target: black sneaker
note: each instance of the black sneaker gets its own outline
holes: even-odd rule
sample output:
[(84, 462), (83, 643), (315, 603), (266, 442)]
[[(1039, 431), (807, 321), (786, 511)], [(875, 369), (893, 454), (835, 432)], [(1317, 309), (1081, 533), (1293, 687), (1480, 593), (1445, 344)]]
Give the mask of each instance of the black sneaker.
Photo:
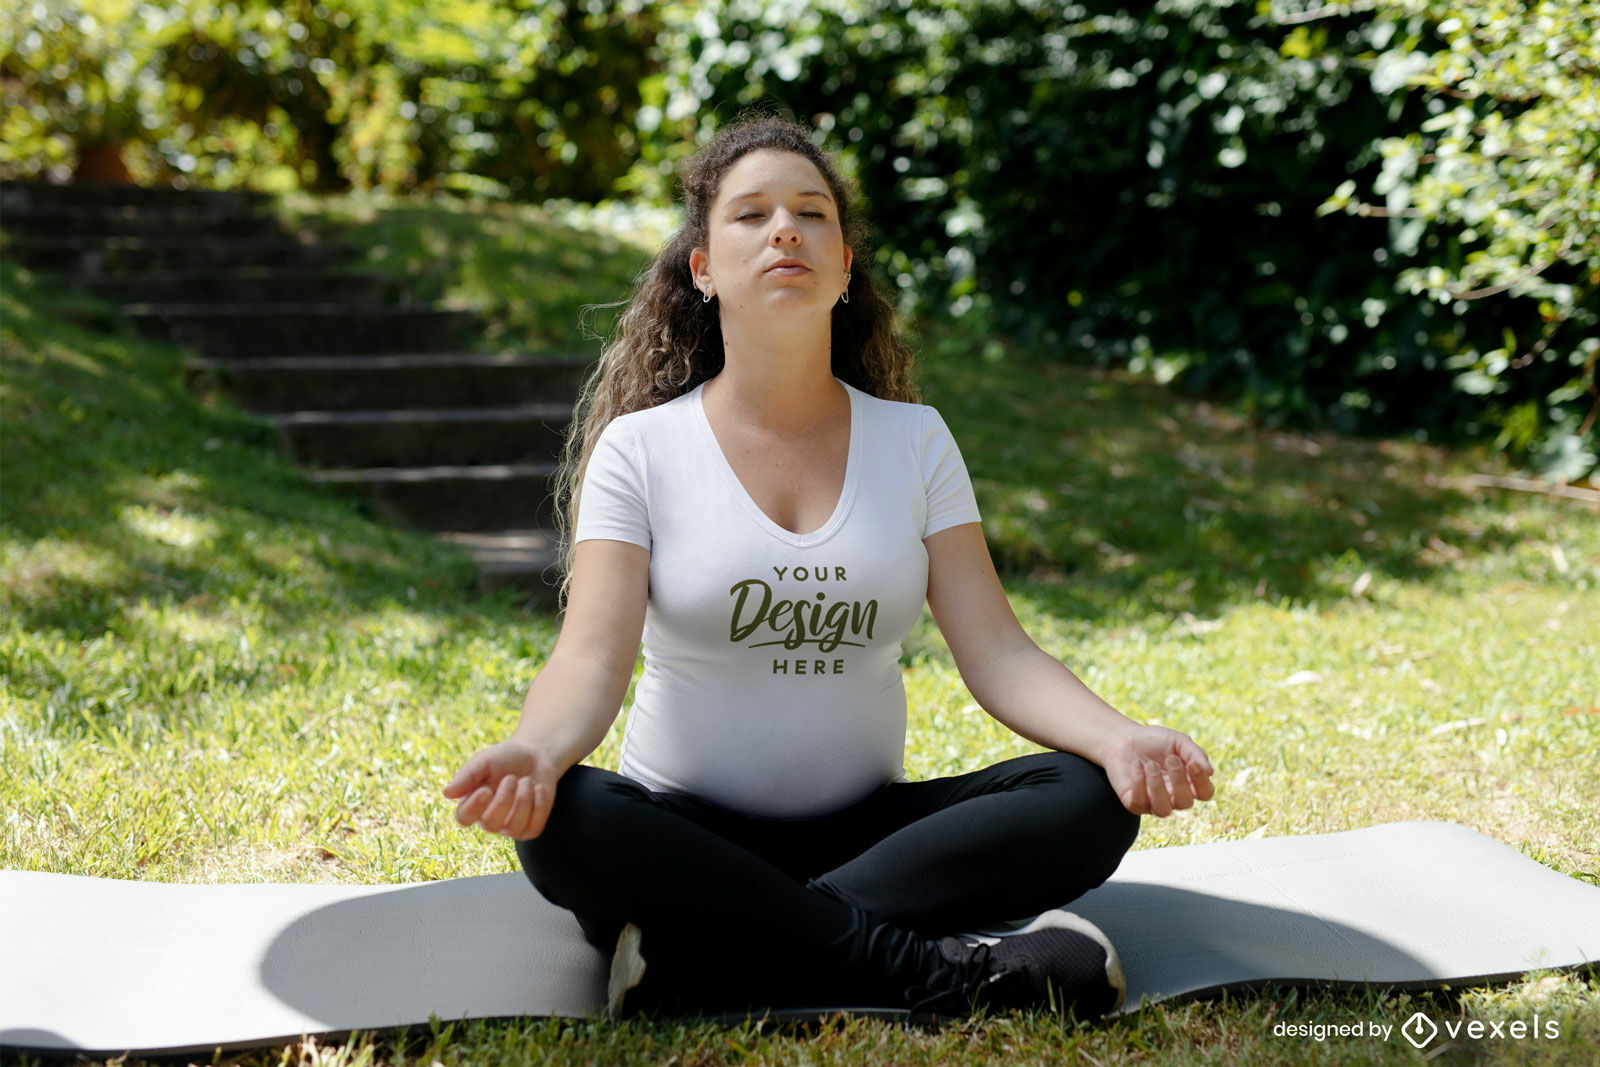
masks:
[(940, 941), (941, 954), (967, 972), (968, 992), (977, 1005), (992, 1010), (1050, 1008), (1085, 1019), (1106, 1016), (1121, 1007), (1126, 995), (1126, 984), (1119, 958), (1103, 932), (1083, 918), (1067, 911), (1048, 911), (1018, 930), (1000, 935), (969, 935)]

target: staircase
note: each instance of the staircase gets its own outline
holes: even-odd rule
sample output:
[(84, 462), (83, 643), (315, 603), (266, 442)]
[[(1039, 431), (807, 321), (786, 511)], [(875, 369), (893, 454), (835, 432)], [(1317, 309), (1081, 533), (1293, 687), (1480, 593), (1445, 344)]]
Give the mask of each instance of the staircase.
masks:
[(477, 559), (482, 588), (514, 588), (545, 607), (554, 603), (557, 577), (551, 478), (587, 361), (565, 354), (482, 354), (467, 349), (479, 326), (474, 314), (407, 301), (388, 279), (352, 267), (353, 250), (286, 232), (259, 194), (114, 186), (0, 183), (0, 220), (8, 234), (7, 254), (34, 271), (108, 299), (139, 332), (190, 348), (190, 382), (221, 385), (278, 428), (284, 446), (314, 481), (362, 493), (384, 514), (461, 545)]

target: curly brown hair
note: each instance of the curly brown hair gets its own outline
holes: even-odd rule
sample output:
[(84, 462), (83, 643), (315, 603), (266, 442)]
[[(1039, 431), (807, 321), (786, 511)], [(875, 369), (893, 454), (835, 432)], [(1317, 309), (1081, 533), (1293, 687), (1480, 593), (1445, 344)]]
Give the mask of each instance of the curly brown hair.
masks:
[(669, 402), (715, 376), (723, 367), (724, 355), (717, 301), (707, 303), (693, 282), (689, 261), (692, 250), (709, 246), (708, 218), (725, 174), (746, 154), (763, 149), (789, 152), (810, 161), (825, 178), (837, 208), (845, 240), (855, 255), (846, 301), (832, 309), (831, 365), (835, 377), (880, 399), (913, 402), (919, 398), (911, 377), (912, 351), (897, 331), (895, 310), (873, 283), (871, 245), (853, 187), (803, 126), (775, 116), (744, 117), (719, 129), (711, 141), (681, 166), (679, 173), (685, 210), (681, 228), (644, 271), (578, 401), (557, 481), (556, 507), (561, 526), (565, 600), (582, 482), (591, 450), (608, 424), (618, 416)]

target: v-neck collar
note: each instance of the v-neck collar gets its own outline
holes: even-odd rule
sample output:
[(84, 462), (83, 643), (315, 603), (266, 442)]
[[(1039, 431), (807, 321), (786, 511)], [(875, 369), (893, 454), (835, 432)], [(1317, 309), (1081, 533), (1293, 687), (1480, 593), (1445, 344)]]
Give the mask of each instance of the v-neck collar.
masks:
[(689, 393), (691, 406), (704, 443), (712, 458), (712, 465), (721, 471), (733, 496), (756, 524), (774, 538), (796, 547), (806, 547), (824, 542), (836, 533), (847, 517), (854, 500), (860, 475), (863, 432), (861, 395), (858, 390), (841, 381), (850, 404), (850, 436), (844, 482), (832, 513), (822, 526), (808, 533), (796, 533), (773, 521), (754, 501), (727, 459), (710, 425), (703, 406), (704, 382)]

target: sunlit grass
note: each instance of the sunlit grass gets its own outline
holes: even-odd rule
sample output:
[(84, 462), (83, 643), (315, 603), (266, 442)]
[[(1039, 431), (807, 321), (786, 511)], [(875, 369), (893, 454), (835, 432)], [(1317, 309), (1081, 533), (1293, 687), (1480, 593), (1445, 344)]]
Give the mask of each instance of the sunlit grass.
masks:
[(623, 298), (661, 236), (659, 219), (623, 217), (630, 224), (619, 234), (597, 228), (568, 225), (544, 209), (527, 205), (470, 203), (447, 198), (424, 201), (376, 197), (321, 200), (299, 197), (284, 202), (283, 211), (288, 220), (311, 227), (354, 248), (359, 267), (394, 278), (407, 298), (475, 311), (483, 315), (484, 327), (473, 344), (486, 351), (555, 349), (598, 354), (598, 341), (614, 320), (614, 311), (607, 307)]
[[(524, 688), (551, 648), (557, 624), (507, 598), (477, 598), (465, 559), (426, 537), (376, 523), (358, 503), (310, 488), (275, 451), (269, 430), (219, 401), (200, 401), (183, 389), (180, 352), (102, 329), (104, 309), (43, 291), (8, 269), (0, 315), (4, 352), (0, 562), (0, 866), (147, 880), (386, 883), (515, 870), (510, 846), (457, 828), (436, 790), (463, 757), (511, 727)], [(1193, 732), (1218, 764), (1218, 801), (1168, 821), (1148, 820), (1138, 847), (1350, 829), (1398, 819), (1447, 819), (1471, 826), (1573, 877), (1600, 884), (1600, 657), (1600, 510), (1577, 502), (1473, 488), (1464, 477), (1485, 460), (1421, 445), (1263, 431), (1223, 411), (1146, 384), (1014, 355), (993, 363), (972, 356), (982, 342), (946, 325), (927, 329), (923, 387), (962, 441), (1014, 605), (1040, 641), (1127, 712)], [(1023, 1015), (923, 1031), (858, 1020), (808, 1029), (583, 1023), (466, 1024), (402, 1040), (309, 1042), (242, 1058), (253, 1063), (925, 1063), (976, 1062), (1330, 1063), (1413, 1062), (1404, 1043), (1276, 1038), (1274, 1024), (1380, 1018), (1398, 1024), (1415, 1009), (1487, 1019), (1560, 1015), (1559, 1043), (1459, 1042), (1444, 1062), (1589, 1062), (1600, 1053), (1600, 986), (1591, 978), (1546, 975), (1500, 989), (1429, 994), (1267, 992), (1077, 1028)], [(973, 708), (936, 631), (924, 620), (903, 657), (912, 707), (909, 770), (916, 777), (960, 770), (1028, 749)], [(468, 213), (426, 214), (384, 214), (390, 246), (414, 256), (416, 225), (497, 232)], [(534, 215), (521, 216), (504, 239), (534, 277), (556, 237)], [(439, 280), (493, 312), (482, 272)], [(595, 758), (614, 766), (617, 729)]]

